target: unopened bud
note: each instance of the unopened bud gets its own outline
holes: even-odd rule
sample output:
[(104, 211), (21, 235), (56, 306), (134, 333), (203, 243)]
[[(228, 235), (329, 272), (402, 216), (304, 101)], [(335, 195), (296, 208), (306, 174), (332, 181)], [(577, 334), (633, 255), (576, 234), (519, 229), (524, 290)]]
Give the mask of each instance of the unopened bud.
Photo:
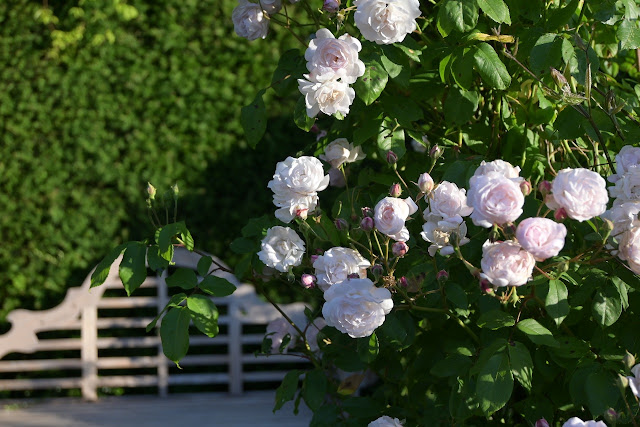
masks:
[(526, 180), (525, 180), (520, 183), (520, 188), (524, 196), (528, 196), (532, 191), (532, 186), (530, 181)]
[(319, 257), (319, 255), (311, 255), (310, 258), (310, 260), (312, 264), (312, 266)]
[(608, 111), (608, 112), (612, 112), (616, 107), (616, 101), (614, 91), (610, 90), (606, 93), (605, 100), (605, 104)]
[(489, 234), (488, 238), (491, 243), (495, 243), (500, 237), (500, 231), (499, 231), (497, 226), (494, 225), (494, 226)]
[(323, 9), (328, 12), (330, 13), (334, 13), (338, 11), (340, 5), (340, 1), (338, 0), (324, 0)]
[(443, 284), (447, 282), (449, 278), (449, 273), (445, 270), (440, 270), (436, 275), (436, 279), (439, 284)]
[(392, 165), (396, 164), (398, 160), (398, 157), (396, 153), (390, 150), (386, 153), (386, 159), (388, 164)]
[(431, 148), (429, 152), (429, 156), (433, 158), (434, 160), (437, 159), (443, 155), (444, 150), (436, 144)]
[(397, 242), (393, 244), (392, 249), (392, 253), (397, 257), (403, 257), (407, 253), (409, 249), (408, 245), (404, 242)]
[(629, 370), (636, 364), (636, 360), (634, 356), (627, 351), (626, 351), (625, 355), (623, 358), (623, 365), (624, 363), (626, 369)]
[(622, 392), (624, 395), (625, 389), (629, 386), (629, 382), (628, 378), (618, 373), (618, 377), (616, 381), (616, 384), (618, 387)]
[(604, 418), (607, 422), (607, 426), (614, 427), (615, 427), (619, 418), (619, 414), (612, 408), (609, 408), (604, 414)]
[(604, 233), (613, 231), (614, 227), (614, 223), (611, 220), (603, 218), (603, 230), (606, 232)]
[(295, 276), (294, 274), (290, 269), (287, 274), (287, 281), (290, 283), (294, 283), (295, 281)]
[(349, 225), (347, 221), (346, 220), (342, 218), (339, 218), (334, 221), (334, 222), (336, 229), (340, 231), (345, 231), (349, 229)]
[(374, 264), (371, 268), (371, 272), (376, 280), (378, 280), (383, 275), (384, 271), (383, 266), (380, 264)]
[(314, 133), (318, 133), (320, 130), (320, 129), (317, 124), (315, 124), (310, 128), (310, 132)]
[(360, 225), (360, 227), (362, 230), (367, 232), (372, 230), (374, 228), (375, 222), (374, 224), (374, 219), (370, 217), (365, 217), (361, 220)]
[(544, 196), (545, 196), (551, 192), (551, 182), (546, 180), (542, 180), (538, 185), (538, 189), (540, 193)]
[(485, 278), (484, 278), (480, 280), (480, 287), (483, 293), (489, 293), (489, 294), (493, 293), (493, 287), (491, 283)]
[(565, 220), (568, 216), (566, 210), (562, 207), (561, 207), (555, 211), (554, 214), (554, 219), (559, 222), (561, 222)]
[(179, 194), (179, 188), (177, 183), (176, 183), (171, 187), (172, 193), (173, 191), (174, 198), (177, 198)]
[(362, 211), (362, 216), (364, 217), (368, 217), (373, 218), (374, 216), (374, 210), (369, 207), (364, 207), (360, 210)]
[(148, 182), (147, 191), (148, 195), (150, 200), (155, 200), (156, 193), (157, 193), (156, 189), (152, 184)]
[(395, 198), (399, 197), (402, 193), (402, 189), (400, 185), (401, 184), (396, 183), (390, 186), (389, 193), (391, 197), (395, 197)]
[(569, 86), (568, 82), (562, 73), (556, 69), (552, 67), (550, 67), (551, 76), (559, 87), (562, 88)]
[(315, 276), (311, 274), (303, 274), (301, 277), (301, 284), (304, 288), (309, 289), (315, 287), (316, 280), (317, 280)]
[(398, 285), (403, 286), (401, 287), (407, 288), (409, 285), (409, 283), (406, 277), (404, 276), (403, 276), (398, 279)]
[(418, 187), (420, 188), (421, 192), (426, 194), (430, 193), (433, 189), (435, 185), (433, 178), (431, 177), (429, 173), (424, 173), (422, 174), (421, 174), (418, 180)]
[(540, 418), (542, 419), (537, 420), (534, 427), (550, 427), (549, 423), (547, 422), (545, 418)]
[(564, 261), (559, 263), (557, 268), (556, 270), (558, 275), (559, 275), (568, 271), (569, 271), (570, 264), (569, 261)]

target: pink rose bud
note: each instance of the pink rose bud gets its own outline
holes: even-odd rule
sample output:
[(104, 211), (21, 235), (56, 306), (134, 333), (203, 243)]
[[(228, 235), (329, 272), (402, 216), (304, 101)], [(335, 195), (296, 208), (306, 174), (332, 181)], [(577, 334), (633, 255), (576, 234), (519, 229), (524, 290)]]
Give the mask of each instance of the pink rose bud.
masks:
[(360, 210), (362, 210), (362, 216), (365, 217), (369, 217), (373, 218), (374, 216), (374, 210), (369, 207), (364, 207)]
[(551, 192), (551, 182), (546, 180), (544, 180), (539, 183), (538, 188), (539, 192), (544, 196), (545, 196)]
[(323, 9), (328, 12), (330, 13), (334, 13), (338, 11), (340, 5), (340, 1), (338, 0), (324, 0)]
[(399, 197), (402, 193), (402, 189), (400, 185), (401, 184), (395, 183), (390, 188), (389, 193), (391, 197)]
[(383, 267), (379, 264), (375, 264), (371, 267), (371, 271), (373, 275), (376, 280), (380, 278), (382, 275), (384, 271)]
[(386, 157), (387, 163), (388, 163), (392, 165), (396, 164), (398, 160), (398, 157), (396, 153), (390, 150), (386, 153)]
[(564, 221), (567, 217), (568, 216), (566, 210), (562, 207), (561, 207), (554, 212), (554, 219), (559, 222), (560, 222)]
[(436, 275), (436, 280), (441, 284), (445, 283), (449, 278), (449, 275), (447, 271), (445, 270), (440, 270)]
[(523, 195), (527, 196), (528, 195), (532, 192), (532, 187), (531, 183), (527, 180), (525, 180), (520, 183), (520, 188), (523, 194)]
[(540, 418), (542, 419), (537, 420), (534, 427), (550, 427), (548, 422), (547, 422), (545, 418)]
[(429, 154), (432, 158), (437, 159), (443, 155), (444, 150), (436, 144), (436, 145), (433, 146), (429, 152)]
[(308, 215), (308, 209), (297, 209), (295, 212), (296, 217), (297, 217), (303, 220), (306, 220)]
[(480, 285), (482, 292), (487, 293), (491, 293), (493, 290), (493, 288), (491, 284), (488, 280), (483, 278), (483, 279), (480, 280)]
[(361, 222), (360, 224), (360, 228), (364, 231), (371, 231), (374, 227), (374, 219), (370, 217), (364, 217)]
[(319, 255), (311, 255), (310, 258), (312, 264), (316, 262), (315, 261), (319, 258)]
[(609, 408), (604, 414), (604, 418), (607, 422), (609, 426), (610, 425), (615, 426), (616, 425), (619, 418), (619, 414), (612, 408)]
[(303, 274), (301, 277), (301, 284), (304, 288), (309, 289), (315, 287), (316, 279), (315, 275), (309, 274)]
[(150, 200), (154, 200), (156, 195), (156, 188), (150, 183), (148, 183), (147, 190), (148, 195)]
[(316, 125), (318, 124), (314, 124), (310, 129), (310, 132), (315, 133), (316, 133), (316, 134), (320, 132), (320, 128)]
[(398, 284), (403, 287), (405, 288), (408, 287), (409, 284), (407, 278), (404, 276), (403, 276), (398, 279)]
[(418, 180), (418, 185), (422, 193), (428, 194), (432, 191), (435, 185), (434, 181), (431, 176), (427, 173), (422, 173), (424, 174), (421, 174)]
[(338, 219), (334, 221), (335, 227), (340, 231), (344, 231), (348, 230), (349, 226), (347, 221), (346, 220), (342, 218), (338, 218)]
[(393, 244), (392, 249), (392, 253), (397, 257), (403, 257), (407, 253), (409, 249), (408, 245), (404, 242), (397, 242)]

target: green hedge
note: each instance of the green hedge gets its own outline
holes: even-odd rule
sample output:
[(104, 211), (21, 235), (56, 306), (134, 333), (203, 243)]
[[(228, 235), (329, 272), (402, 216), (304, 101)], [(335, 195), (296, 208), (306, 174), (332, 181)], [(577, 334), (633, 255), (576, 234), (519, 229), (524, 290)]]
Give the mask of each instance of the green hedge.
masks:
[(58, 304), (67, 286), (78, 285), (107, 250), (123, 240), (143, 238), (150, 229), (144, 202), (146, 182), (151, 181), (161, 191), (177, 181), (181, 189), (180, 216), (188, 222), (199, 246), (229, 260), (228, 246), (249, 217), (265, 211), (271, 203), (266, 184), (276, 164), (306, 136), (289, 127), (292, 106), (281, 100), (270, 99), (270, 127), (258, 154), (247, 147), (239, 122), (240, 107), (251, 102), (257, 87), (269, 85), (275, 57), (287, 47), (276, 32), (265, 41), (249, 43), (234, 34), (230, 17), (235, 0), (141, 0), (49, 1), (51, 9), (44, 9), (40, 1), (15, 0), (0, 3), (0, 123), (3, 132), (0, 147), (0, 229), (3, 243), (0, 247), (0, 321), (14, 307), (41, 308)]

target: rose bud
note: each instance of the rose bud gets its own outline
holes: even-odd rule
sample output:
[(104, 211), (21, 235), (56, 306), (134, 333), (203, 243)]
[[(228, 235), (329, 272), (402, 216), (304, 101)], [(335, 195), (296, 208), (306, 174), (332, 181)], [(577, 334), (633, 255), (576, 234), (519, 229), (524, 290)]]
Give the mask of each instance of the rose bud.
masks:
[(392, 252), (394, 256), (399, 257), (403, 257), (407, 253), (409, 249), (408, 245), (404, 242), (397, 242), (393, 244), (392, 248)]
[(436, 144), (436, 145), (433, 146), (429, 152), (430, 157), (434, 158), (432, 159), (437, 159), (443, 155), (444, 150)]
[(379, 264), (375, 264), (371, 267), (371, 271), (375, 279), (378, 280), (382, 275), (384, 271), (383, 266)]
[(338, 218), (338, 219), (334, 221), (335, 227), (340, 231), (345, 231), (349, 229), (349, 226), (347, 221), (341, 218)]
[(554, 219), (559, 222), (561, 222), (565, 220), (568, 216), (567, 213), (565, 209), (561, 207), (554, 212)]
[(313, 264), (318, 259), (319, 255), (311, 255), (310, 258), (311, 263)]
[(395, 183), (390, 188), (389, 193), (391, 197), (399, 197), (402, 193), (402, 189), (400, 185), (401, 184)]
[(368, 207), (364, 207), (360, 210), (362, 211), (362, 216), (365, 217), (369, 217), (373, 218), (374, 216), (374, 212), (372, 208)]
[(546, 180), (542, 180), (538, 185), (538, 189), (540, 193), (544, 196), (545, 196), (551, 192), (551, 182)]
[(532, 192), (532, 187), (531, 183), (527, 180), (525, 180), (520, 183), (520, 188), (523, 194), (523, 195), (527, 196), (528, 195)]
[(447, 271), (445, 270), (440, 270), (436, 275), (436, 281), (437, 279), (438, 283), (443, 284), (449, 279), (449, 275)]
[(147, 190), (148, 195), (150, 200), (154, 200), (157, 192), (155, 187), (150, 183), (148, 183)]
[(390, 150), (386, 153), (386, 159), (388, 164), (392, 165), (396, 164), (398, 160), (398, 157), (396, 153)]
[(550, 427), (548, 422), (547, 422), (545, 418), (540, 418), (542, 419), (537, 420), (534, 427)]
[(418, 185), (422, 193), (428, 194), (429, 193), (434, 189), (435, 184), (431, 176), (427, 173), (422, 173), (424, 174), (421, 174), (418, 180)]
[(304, 288), (309, 289), (315, 287), (316, 279), (315, 275), (309, 274), (303, 274), (301, 277), (301, 284)]
[(404, 276), (403, 276), (398, 279), (398, 285), (403, 286), (401, 287), (407, 288), (409, 285), (409, 283), (406, 277)]
[(323, 9), (328, 12), (330, 13), (334, 13), (338, 11), (340, 5), (340, 1), (338, 0), (324, 0)]
[(360, 223), (360, 228), (364, 231), (370, 231), (374, 228), (375, 222), (374, 224), (374, 219), (370, 217), (364, 217)]

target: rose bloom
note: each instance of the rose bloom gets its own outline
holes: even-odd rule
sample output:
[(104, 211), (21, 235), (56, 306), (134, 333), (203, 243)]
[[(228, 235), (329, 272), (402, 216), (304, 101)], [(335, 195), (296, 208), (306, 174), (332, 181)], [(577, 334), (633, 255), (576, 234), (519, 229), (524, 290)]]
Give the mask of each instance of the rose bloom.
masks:
[(625, 173), (619, 176), (613, 187), (609, 187), (609, 194), (611, 198), (615, 198), (622, 202), (640, 200), (640, 165), (631, 165)]
[(470, 180), (470, 182), (476, 177), (481, 175), (485, 175), (490, 172), (497, 172), (501, 174), (507, 178), (515, 180), (519, 183), (525, 179), (519, 176), (520, 168), (512, 166), (511, 164), (501, 159), (498, 159), (493, 161), (489, 162), (482, 161), (479, 167), (475, 171), (473, 176)]
[(383, 416), (369, 423), (367, 427), (402, 427), (403, 425), (399, 419), (397, 418), (392, 418), (388, 416)]
[(585, 421), (577, 417), (572, 417), (564, 423), (562, 427), (607, 427), (605, 423), (601, 421), (597, 421), (593, 420)]
[(525, 284), (531, 277), (535, 264), (535, 260), (532, 254), (522, 248), (517, 242), (511, 241), (507, 241), (491, 243), (488, 239), (483, 246), (483, 255), (481, 261), (482, 272), (480, 276), (488, 280), (494, 287), (513, 286), (519, 286)]
[(305, 79), (298, 79), (299, 91), (304, 95), (307, 115), (312, 118), (316, 116), (319, 112), (329, 115), (339, 113), (345, 116), (349, 113), (349, 109), (355, 97), (355, 91), (346, 83), (336, 80), (332, 80), (324, 82), (316, 82), (312, 80), (310, 75), (304, 74)]
[(431, 243), (427, 251), (432, 258), (439, 249), (441, 255), (446, 256), (454, 253), (454, 244), (461, 246), (471, 241), (466, 236), (467, 230), (467, 226), (461, 218), (457, 219), (453, 218), (444, 219), (440, 217), (431, 217), (423, 226), (423, 230), (420, 234), (423, 239)]
[[(611, 237), (619, 241), (623, 233), (631, 228), (632, 224), (638, 219), (638, 215), (640, 212), (640, 201), (619, 202), (617, 199), (611, 209), (606, 211), (601, 217), (612, 222), (613, 226), (613, 230), (611, 232)], [(610, 250), (615, 248), (610, 245), (606, 245)], [(615, 255), (617, 250), (611, 251)]]
[(361, 44), (357, 39), (345, 34), (336, 39), (334, 35), (326, 28), (322, 28), (316, 32), (316, 38), (310, 41), (309, 46), (305, 52), (306, 65), (312, 81), (321, 82), (338, 79), (345, 83), (350, 84), (355, 82), (357, 78), (363, 75), (365, 70), (365, 66), (363, 62), (358, 59), (358, 53), (361, 49)]
[(322, 309), (323, 316), (328, 326), (332, 326), (353, 338), (359, 338), (369, 336), (385, 322), (385, 315), (389, 313), (393, 307), (393, 303), (390, 292), (385, 288), (377, 288), (370, 279), (350, 279), (330, 287), (324, 294), (325, 302)]
[(259, 4), (249, 2), (248, 0), (239, 0), (239, 4), (234, 9), (232, 13), (232, 20), (234, 24), (234, 29), (237, 35), (247, 39), (250, 41), (260, 38), (265, 39), (268, 32), (269, 21), (265, 16)]
[(278, 12), (281, 8), (282, 7), (281, 0), (260, 0), (257, 2), (261, 5), (262, 9), (270, 15), (272, 15)]
[(522, 208), (524, 204), (524, 197), (518, 183), (506, 177), (499, 172), (491, 171), (486, 174), (477, 176), (472, 180), (470, 180), (470, 186), (468, 194), (468, 202), (474, 209), (471, 217), (475, 225), (487, 228), (491, 227), (496, 224), (500, 225), (515, 221), (523, 212)]
[(429, 207), (424, 211), (423, 215), (424, 219), (428, 221), (431, 216), (446, 218), (455, 218), (459, 223), (462, 219), (461, 217), (470, 215), (473, 211), (473, 208), (467, 205), (467, 197), (465, 189), (459, 189), (456, 184), (447, 181), (443, 181), (429, 194)]
[(417, 211), (417, 206), (410, 198), (404, 199), (390, 197), (386, 197), (377, 203), (374, 213), (374, 223), (377, 230), (397, 241), (406, 241), (410, 238), (408, 230), (405, 226), (405, 222), (409, 216)]
[(317, 337), (319, 333), (326, 325), (326, 321), (322, 318), (318, 316), (312, 323), (307, 326), (306, 331), (304, 331), (307, 342), (309, 344), (310, 350), (314, 352), (319, 350), (319, 347)]
[(258, 252), (258, 257), (264, 264), (281, 272), (287, 272), (289, 268), (300, 264), (305, 251), (305, 243), (291, 228), (279, 226), (275, 226), (267, 230), (267, 233), (261, 243), (261, 251)]
[(363, 152), (361, 146), (355, 147), (345, 138), (338, 138), (327, 145), (323, 154), (319, 156), (320, 159), (330, 163), (333, 168), (337, 168), (345, 163), (351, 163), (366, 158), (366, 156)]
[(623, 147), (615, 157), (616, 167), (616, 173), (608, 177), (608, 182), (616, 183), (620, 178), (623, 175), (628, 171), (630, 167), (640, 164), (640, 147), (635, 147), (628, 145)]
[(625, 231), (620, 237), (618, 251), (618, 257), (623, 260), (627, 261), (630, 268), (635, 274), (640, 274), (640, 221), (635, 221), (629, 230)]
[(324, 291), (326, 291), (333, 285), (347, 280), (348, 276), (352, 274), (356, 274), (361, 278), (366, 278), (366, 269), (371, 265), (369, 261), (362, 257), (360, 253), (354, 249), (341, 247), (335, 247), (328, 250), (317, 258), (313, 263), (317, 280), (318, 287)]
[(372, 41), (378, 44), (389, 44), (403, 41), (406, 35), (415, 30), (417, 25), (416, 20), (421, 13), (419, 8), (420, 4), (418, 0), (355, 0), (353, 4), (357, 7), (354, 17), (356, 25), (366, 40)]
[(545, 200), (546, 204), (550, 209), (555, 210), (562, 208), (566, 211), (568, 217), (577, 220), (581, 222), (603, 214), (606, 210), (608, 199), (605, 180), (600, 175), (595, 172), (582, 168), (572, 169), (568, 168), (559, 171), (551, 186), (551, 193), (546, 196)]
[(562, 224), (546, 218), (532, 217), (524, 220), (519, 224), (516, 230), (516, 237), (520, 245), (526, 250), (532, 254), (537, 261), (543, 261), (557, 255), (561, 251), (564, 246), (567, 231), (566, 227)]
[(640, 364), (636, 364), (631, 370), (632, 376), (627, 377), (629, 384), (629, 386), (632, 392), (636, 397), (640, 397)]
[(272, 353), (280, 353), (280, 348), (286, 335), (290, 335), (290, 342), (283, 348), (282, 352), (285, 353), (295, 340), (297, 334), (295, 330), (287, 320), (282, 317), (280, 317), (268, 323), (266, 330), (266, 336), (272, 341), (271, 350)]

